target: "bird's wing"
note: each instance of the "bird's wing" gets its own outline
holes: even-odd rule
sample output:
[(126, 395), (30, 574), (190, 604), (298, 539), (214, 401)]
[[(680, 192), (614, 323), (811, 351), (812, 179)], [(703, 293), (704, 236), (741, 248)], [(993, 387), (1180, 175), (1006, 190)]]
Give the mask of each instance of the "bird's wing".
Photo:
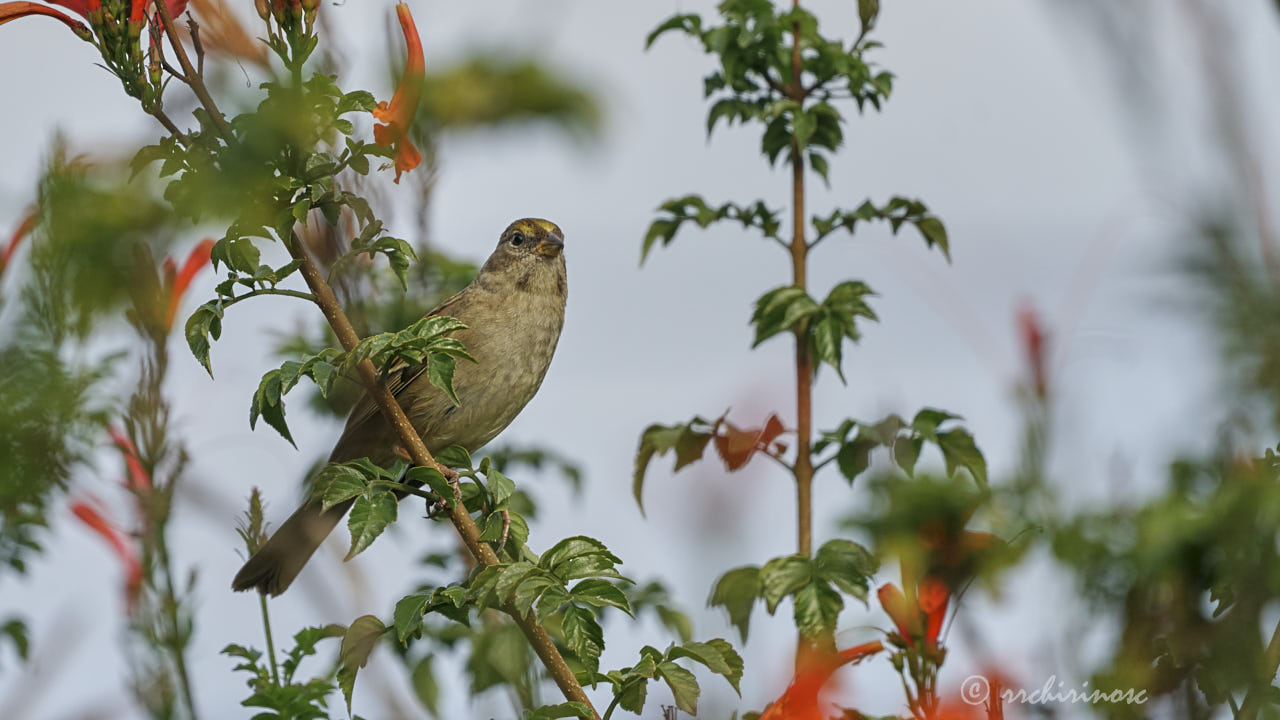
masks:
[[(429, 365), (425, 362), (411, 365), (398, 359), (386, 372), (384, 384), (391, 394), (396, 397), (425, 371)], [(344, 438), (372, 417), (379, 413), (378, 405), (366, 390), (362, 395), (354, 407), (344, 430)], [(444, 301), (427, 315), (427, 317), (446, 314), (447, 310), (458, 304), (468, 289), (465, 288)]]

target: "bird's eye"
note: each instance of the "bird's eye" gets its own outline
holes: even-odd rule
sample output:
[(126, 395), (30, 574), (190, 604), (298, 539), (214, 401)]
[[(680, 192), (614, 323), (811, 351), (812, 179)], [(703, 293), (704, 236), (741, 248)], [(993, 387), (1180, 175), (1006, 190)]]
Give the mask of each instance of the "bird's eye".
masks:
[(521, 246), (525, 240), (525, 238), (523, 234), (519, 232), (514, 232), (510, 239), (510, 243), (515, 246)]

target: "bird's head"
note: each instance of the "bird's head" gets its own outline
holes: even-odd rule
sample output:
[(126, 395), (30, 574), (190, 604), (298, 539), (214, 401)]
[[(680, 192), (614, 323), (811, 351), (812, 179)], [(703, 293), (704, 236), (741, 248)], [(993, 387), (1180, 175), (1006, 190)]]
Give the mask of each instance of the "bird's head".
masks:
[(564, 246), (563, 233), (557, 225), (547, 220), (534, 218), (525, 218), (512, 222), (501, 235), (497, 246), (483, 268), (481, 272), (508, 275), (522, 280), (522, 284), (527, 283), (537, 276), (564, 275), (564, 260), (562, 252)]

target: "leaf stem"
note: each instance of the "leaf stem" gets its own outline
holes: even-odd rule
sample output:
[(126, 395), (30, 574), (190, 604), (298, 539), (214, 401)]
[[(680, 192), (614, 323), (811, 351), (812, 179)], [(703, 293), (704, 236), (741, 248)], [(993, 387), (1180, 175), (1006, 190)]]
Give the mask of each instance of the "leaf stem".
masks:
[(315, 296), (309, 293), (293, 290), (277, 288), (258, 288), (237, 296), (223, 300), (222, 305), (223, 308), (229, 307), (243, 300), (253, 297), (264, 295), (275, 295), (293, 297), (312, 302), (316, 302)]
[(265, 637), (272, 678), (273, 683), (278, 687), (280, 686), (280, 681), (276, 655), (270, 621), (268, 609), (267, 597), (265, 593), (259, 593), (259, 597)]

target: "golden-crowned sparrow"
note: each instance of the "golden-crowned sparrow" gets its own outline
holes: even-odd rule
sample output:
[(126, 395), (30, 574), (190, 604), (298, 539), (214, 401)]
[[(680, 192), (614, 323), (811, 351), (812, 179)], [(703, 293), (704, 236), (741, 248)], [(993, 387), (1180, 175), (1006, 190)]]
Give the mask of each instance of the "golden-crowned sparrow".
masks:
[[(495, 438), (516, 416), (537, 392), (548, 368), (562, 328), (567, 288), (562, 232), (554, 223), (539, 219), (519, 219), (503, 232), (498, 245), (472, 282), (429, 314), (455, 317), (469, 327), (454, 334), (477, 362), (459, 361), (453, 383), (461, 405), (455, 406), (443, 392), (428, 383), (425, 364), (392, 369), (385, 381), (430, 452), (456, 443), (472, 452)], [(232, 582), (236, 591), (254, 588), (276, 596), (288, 587), (323, 540), (341, 520), (351, 505), (350, 500), (323, 511), (314, 499), (301, 506), (243, 566)], [(389, 466), (403, 453), (394, 431), (367, 393), (355, 406), (329, 459), (336, 463), (364, 457), (381, 466)]]

